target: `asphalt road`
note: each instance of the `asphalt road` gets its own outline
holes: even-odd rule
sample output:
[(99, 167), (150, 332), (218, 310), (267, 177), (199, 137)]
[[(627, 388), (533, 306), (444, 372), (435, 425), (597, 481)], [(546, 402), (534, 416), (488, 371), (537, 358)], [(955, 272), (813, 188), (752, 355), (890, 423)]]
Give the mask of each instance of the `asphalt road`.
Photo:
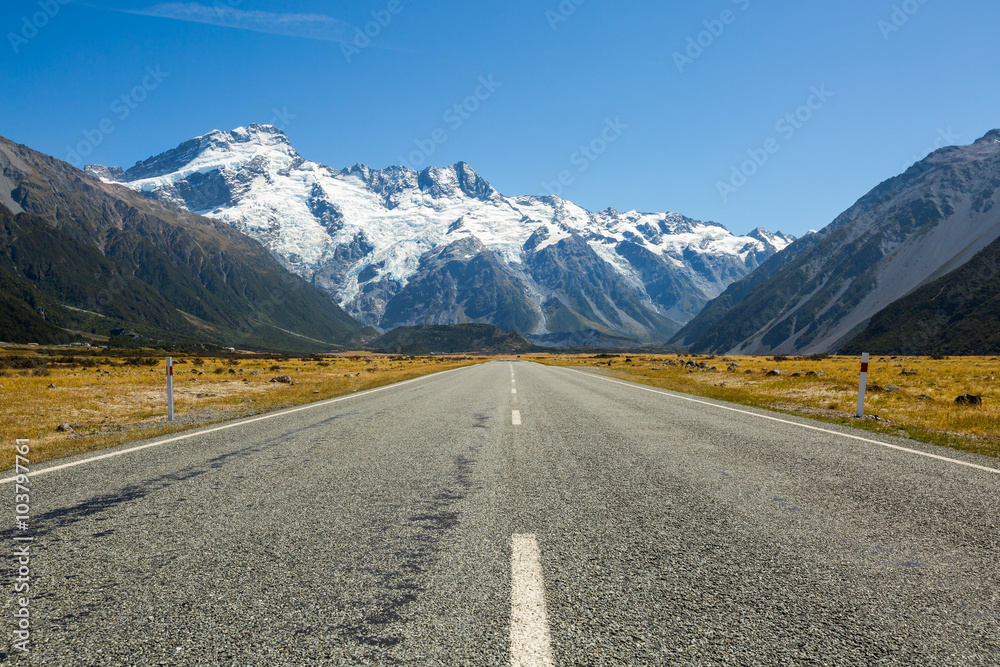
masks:
[[(213, 428), (95, 461), (92, 454), (57, 463), (83, 463), (31, 475), (31, 529), (0, 534), (12, 554), (15, 536), (31, 535), (30, 654), (13, 649), (15, 596), (8, 591), (3, 601), (5, 662), (46, 665), (225, 665), (393, 664), (1000, 665), (1000, 479), (1000, 462), (908, 441), (872, 436), (892, 449), (825, 424), (638, 387), (580, 371), (495, 361), (321, 404)], [(13, 512), (13, 483), (0, 484)]]

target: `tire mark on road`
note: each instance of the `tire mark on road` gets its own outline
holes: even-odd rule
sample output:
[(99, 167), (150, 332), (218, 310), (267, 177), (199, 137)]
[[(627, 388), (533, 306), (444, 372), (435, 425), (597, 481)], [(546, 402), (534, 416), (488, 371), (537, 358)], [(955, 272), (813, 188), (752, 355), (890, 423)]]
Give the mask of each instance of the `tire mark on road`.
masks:
[(382, 596), (370, 607), (362, 611), (362, 617), (358, 622), (339, 626), (344, 637), (361, 646), (373, 649), (366, 658), (377, 660), (379, 664), (401, 664), (400, 660), (378, 649), (391, 649), (406, 641), (400, 626), (412, 620), (408, 610), (427, 590), (424, 580), (426, 575), (441, 558), (442, 542), (460, 524), (460, 515), (455, 506), (473, 490), (472, 474), (476, 463), (479, 446), (474, 446), (455, 458), (453, 467), (447, 479), (430, 497), (415, 501), (403, 524), (385, 529), (398, 535), (392, 540), (402, 545), (390, 551), (391, 559), (399, 563), (396, 569), (365, 570), (366, 574), (375, 575), (377, 588), (391, 593)]

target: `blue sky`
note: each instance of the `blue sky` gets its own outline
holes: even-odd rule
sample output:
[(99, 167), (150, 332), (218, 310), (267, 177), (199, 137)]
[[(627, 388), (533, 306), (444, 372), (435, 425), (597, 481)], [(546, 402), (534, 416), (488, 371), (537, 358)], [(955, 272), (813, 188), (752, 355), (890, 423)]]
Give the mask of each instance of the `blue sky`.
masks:
[(759, 225), (799, 235), (824, 225), (873, 187), (940, 145), (970, 143), (1000, 124), (997, 80), (999, 4), (993, 1), (893, 0), (792, 1), (712, 0), (689, 2), (580, 0), (460, 1), (376, 0), (209, 0), (165, 3), (122, 0), (8, 0), (2, 21), (0, 134), (65, 160), (72, 149), (90, 152), (79, 161), (127, 166), (202, 133), (259, 122), (280, 125), (303, 156), (337, 167), (469, 163), (505, 195), (557, 193), (590, 209), (669, 211), (720, 222), (739, 234)]

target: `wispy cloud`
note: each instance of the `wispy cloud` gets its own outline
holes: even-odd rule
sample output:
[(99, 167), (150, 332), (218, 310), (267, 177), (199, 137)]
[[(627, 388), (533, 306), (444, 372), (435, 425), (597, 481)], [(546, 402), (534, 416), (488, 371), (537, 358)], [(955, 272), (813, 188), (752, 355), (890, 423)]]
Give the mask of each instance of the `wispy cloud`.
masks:
[(263, 11), (248, 11), (226, 6), (221, 3), (211, 6), (194, 3), (159, 3), (146, 9), (113, 9), (119, 12), (205, 24), (277, 35), (344, 43), (350, 42), (352, 29), (348, 23), (320, 14), (275, 13)]

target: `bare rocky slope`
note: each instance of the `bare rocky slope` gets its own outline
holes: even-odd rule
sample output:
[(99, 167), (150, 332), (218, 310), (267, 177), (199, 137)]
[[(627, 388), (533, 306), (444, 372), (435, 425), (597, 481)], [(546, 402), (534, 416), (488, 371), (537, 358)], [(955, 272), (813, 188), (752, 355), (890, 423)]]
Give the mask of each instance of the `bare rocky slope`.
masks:
[(992, 243), (961, 267), (943, 277), (929, 283), (890, 305), (875, 315), (865, 330), (843, 347), (840, 352), (854, 354), (865, 352), (896, 355), (1000, 355), (1000, 239)]
[(972, 145), (940, 149), (902, 174), (879, 185), (824, 229), (796, 241), (748, 277), (734, 283), (681, 330), (672, 341), (696, 352), (746, 354), (822, 353), (836, 351), (867, 327), (873, 316), (916, 289), (965, 265), (970, 259), (1000, 237), (1000, 130), (993, 130)]

